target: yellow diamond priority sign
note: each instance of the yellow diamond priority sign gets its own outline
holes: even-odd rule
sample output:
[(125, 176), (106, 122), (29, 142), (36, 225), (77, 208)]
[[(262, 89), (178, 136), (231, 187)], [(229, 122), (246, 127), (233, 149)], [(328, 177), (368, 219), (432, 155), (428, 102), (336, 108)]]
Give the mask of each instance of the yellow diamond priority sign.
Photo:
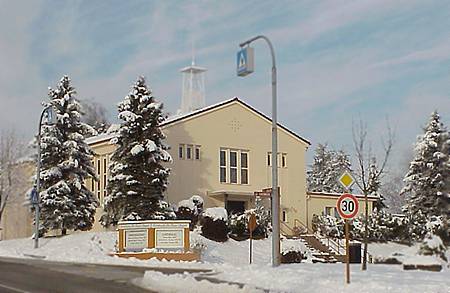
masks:
[(351, 174), (350, 172), (346, 171), (339, 177), (338, 181), (343, 187), (348, 189), (349, 188), (354, 184), (355, 180)]

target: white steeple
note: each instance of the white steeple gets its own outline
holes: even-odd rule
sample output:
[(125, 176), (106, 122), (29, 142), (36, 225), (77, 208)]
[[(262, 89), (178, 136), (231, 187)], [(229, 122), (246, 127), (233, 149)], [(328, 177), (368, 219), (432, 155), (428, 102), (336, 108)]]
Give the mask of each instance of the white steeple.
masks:
[(193, 55), (191, 66), (186, 67), (181, 69), (180, 71), (182, 74), (182, 98), (181, 105), (180, 114), (188, 113), (204, 107), (205, 105), (205, 73), (208, 69), (201, 67), (195, 65), (195, 59)]

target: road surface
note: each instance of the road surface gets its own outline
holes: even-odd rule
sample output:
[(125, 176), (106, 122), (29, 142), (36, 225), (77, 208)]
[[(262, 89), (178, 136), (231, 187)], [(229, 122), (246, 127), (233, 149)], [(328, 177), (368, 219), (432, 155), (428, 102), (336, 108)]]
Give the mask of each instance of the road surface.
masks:
[[(10, 293), (17, 292), (37, 292), (54, 293), (61, 292), (68, 293), (73, 292), (94, 293), (103, 292), (113, 293), (118, 292), (153, 292), (133, 285), (133, 280), (142, 277), (147, 268), (127, 266), (117, 266), (52, 262), (32, 259), (24, 259), (0, 258), (0, 292)], [(183, 270), (171, 269), (156, 269), (167, 274), (184, 272)]]

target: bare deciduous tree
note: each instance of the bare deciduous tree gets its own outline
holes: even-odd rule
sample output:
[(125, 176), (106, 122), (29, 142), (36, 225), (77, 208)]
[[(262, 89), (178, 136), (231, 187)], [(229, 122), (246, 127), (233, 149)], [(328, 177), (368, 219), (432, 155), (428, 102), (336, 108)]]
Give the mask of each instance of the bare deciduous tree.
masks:
[[(387, 132), (386, 137), (381, 138), (383, 149), (382, 160), (377, 160), (376, 156), (372, 151), (370, 143), (367, 138), (368, 131), (367, 130), (367, 123), (366, 123), (360, 119), (357, 123), (353, 122), (352, 128), (353, 136), (353, 141), (355, 150), (355, 154), (357, 162), (355, 169), (357, 185), (361, 190), (364, 195), (365, 201), (364, 241), (364, 249), (362, 269), (367, 270), (368, 228), (368, 219), (369, 215), (368, 206), (368, 195), (373, 192), (375, 188), (372, 182), (379, 182), (383, 173), (385, 173), (388, 160), (391, 153), (394, 142), (394, 133), (387, 120), (386, 126)], [(375, 173), (370, 174), (371, 166), (375, 162), (381, 162), (381, 164), (377, 166)]]
[(106, 131), (110, 125), (110, 123), (107, 117), (107, 111), (104, 106), (91, 99), (92, 100), (86, 100), (80, 101), (82, 108), (83, 115), (82, 116), (82, 122), (83, 122), (93, 127), (99, 134)]
[[(14, 130), (7, 130), (0, 133), (0, 223), (2, 218), (5, 208), (12, 195), (12, 194), (17, 186), (27, 179), (17, 175), (18, 169), (17, 165), (19, 159), (24, 155), (25, 147), (24, 143), (19, 138)], [(15, 200), (21, 197), (14, 197)]]

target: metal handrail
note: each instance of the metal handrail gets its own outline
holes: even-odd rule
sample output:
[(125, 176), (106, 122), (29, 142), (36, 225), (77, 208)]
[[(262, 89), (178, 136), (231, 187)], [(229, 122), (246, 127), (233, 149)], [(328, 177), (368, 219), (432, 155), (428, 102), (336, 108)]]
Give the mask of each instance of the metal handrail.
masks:
[[(300, 226), (301, 227), (305, 229), (306, 229), (307, 233), (309, 233), (315, 235), (319, 240), (324, 239), (326, 240), (326, 244), (321, 241), (324, 245), (325, 245), (331, 250), (339, 255), (345, 255), (345, 246), (340, 244), (340, 242), (338, 238), (336, 242), (333, 238), (327, 236), (323, 236), (319, 234), (316, 233), (301, 221), (295, 217), (294, 222), (294, 227)], [(292, 232), (294, 230), (289, 227)], [(341, 248), (344, 252), (343, 254), (341, 250)]]

